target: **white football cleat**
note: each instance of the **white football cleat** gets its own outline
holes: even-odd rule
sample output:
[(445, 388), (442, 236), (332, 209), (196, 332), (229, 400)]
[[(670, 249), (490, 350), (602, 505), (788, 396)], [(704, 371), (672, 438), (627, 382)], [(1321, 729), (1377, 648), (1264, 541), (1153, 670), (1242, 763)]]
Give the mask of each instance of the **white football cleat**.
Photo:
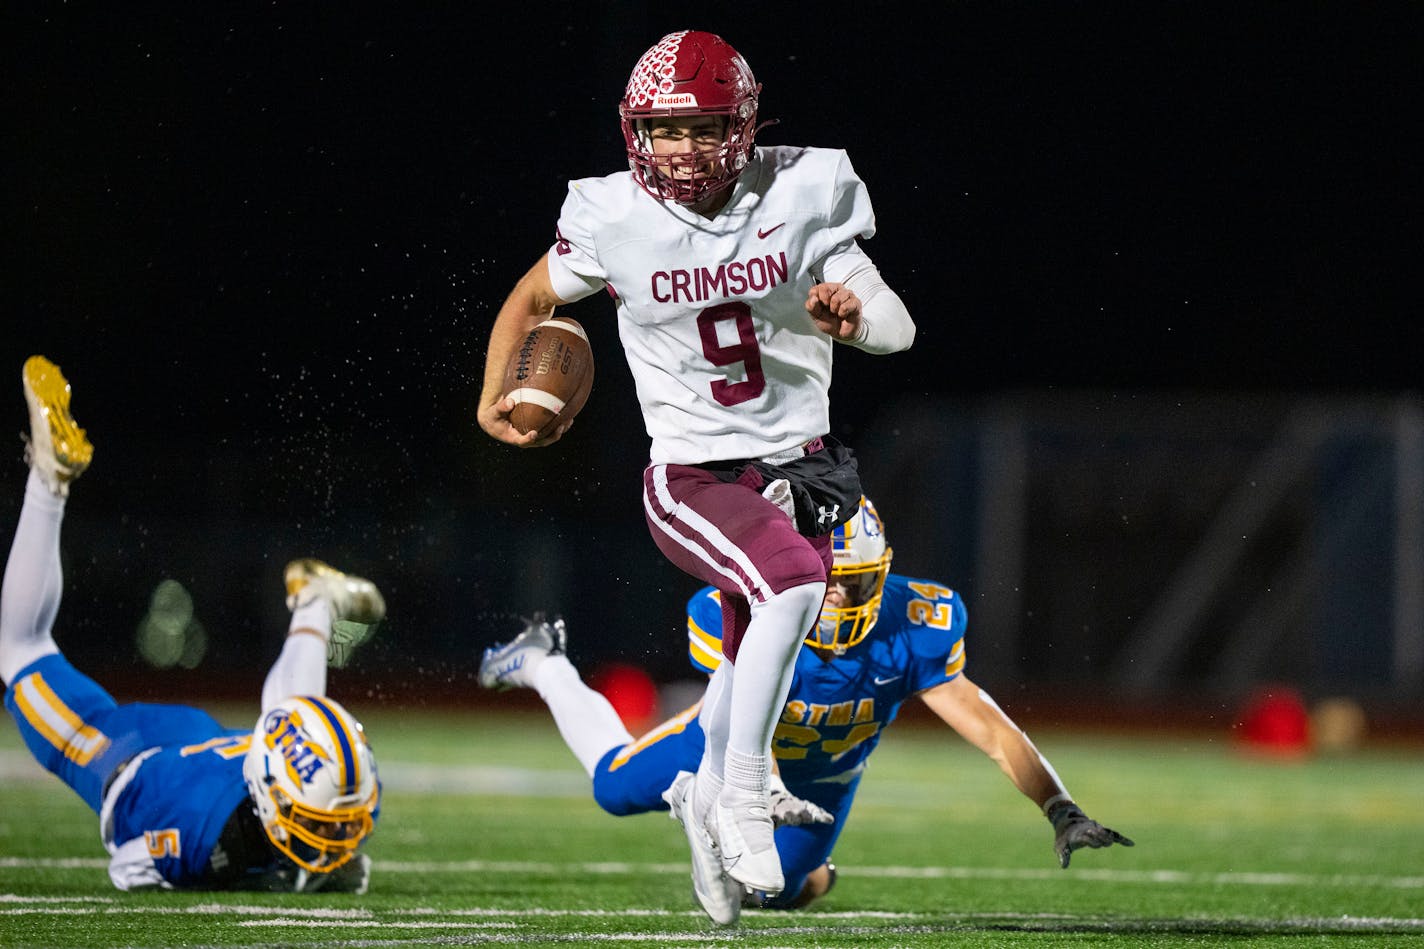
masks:
[(323, 598), (328, 605), (332, 620), (331, 636), (328, 642), (328, 664), (339, 669), (345, 666), (355, 648), (370, 638), (376, 626), (385, 616), (386, 604), (378, 588), (370, 581), (361, 577), (344, 573), (315, 558), (304, 558), (290, 561), (285, 569), (286, 603), (292, 611)]
[(661, 796), (670, 806), (670, 816), (682, 824), (691, 849), (693, 895), (712, 921), (720, 925), (732, 925), (738, 923), (742, 902), (743, 887), (725, 874), (716, 842), (705, 827), (692, 817), (692, 804), (694, 773), (682, 771), (674, 782)]
[(765, 791), (759, 794), (725, 786), (712, 810), (716, 836), (721, 854), (722, 866), (727, 875), (749, 889), (762, 891), (770, 897), (781, 893), (785, 883), (779, 856), (774, 843), (774, 824), (771, 816), (769, 796)]
[(35, 470), (51, 493), (59, 497), (67, 497), (70, 483), (86, 469), (92, 460), (93, 448), (84, 430), (77, 425), (69, 410), (71, 394), (70, 386), (58, 367), (44, 356), (35, 355), (27, 359), (22, 368), (22, 384), (29, 412), (30, 431), (25, 454), (27, 463)]
[(479, 686), (490, 689), (503, 690), (516, 687), (533, 688), (533, 673), (541, 661), (549, 655), (564, 654), (566, 647), (566, 630), (563, 618), (556, 618), (552, 623), (546, 622), (544, 612), (535, 612), (532, 618), (524, 619), (524, 628), (515, 638), (504, 644), (495, 644), (484, 651), (478, 673)]

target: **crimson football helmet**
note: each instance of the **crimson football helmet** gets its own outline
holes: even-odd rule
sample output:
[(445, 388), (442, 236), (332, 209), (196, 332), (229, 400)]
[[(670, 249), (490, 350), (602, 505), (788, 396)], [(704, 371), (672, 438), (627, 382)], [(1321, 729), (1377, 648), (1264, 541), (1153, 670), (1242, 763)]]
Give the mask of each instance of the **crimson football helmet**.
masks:
[[(761, 88), (744, 58), (720, 37), (704, 31), (679, 31), (665, 36), (641, 56), (631, 73), (619, 110), (631, 172), (639, 185), (653, 197), (691, 206), (732, 185), (750, 160), (755, 137), (758, 96)], [(724, 140), (719, 149), (694, 155), (654, 155), (650, 131), (653, 118), (669, 116), (698, 116), (717, 115), (725, 121)], [(716, 165), (711, 173), (680, 178), (673, 172), (712, 162)]]
[(869, 499), (862, 497), (854, 515), (831, 533), (833, 558), (829, 587), (841, 587), (845, 597), (841, 606), (823, 605), (818, 622), (806, 639), (808, 645), (841, 655), (864, 639), (877, 620), (893, 553), (886, 540), (882, 521)]

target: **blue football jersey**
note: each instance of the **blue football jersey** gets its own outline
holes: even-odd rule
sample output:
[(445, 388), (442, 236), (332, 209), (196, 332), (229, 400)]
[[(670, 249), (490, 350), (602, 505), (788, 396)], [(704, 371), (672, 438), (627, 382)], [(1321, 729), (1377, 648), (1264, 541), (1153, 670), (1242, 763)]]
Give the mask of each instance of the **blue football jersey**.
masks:
[(242, 772), (243, 760), (251, 740), (251, 731), (227, 730), (209, 740), (188, 745), (164, 747), (142, 761), (123, 793), (118, 797), (113, 810), (112, 839), (118, 842), (142, 839), (153, 868), (173, 887), (199, 886), (208, 868), (210, 857), (228, 819), (239, 805), (249, 798)]
[[(879, 616), (866, 638), (842, 656), (822, 657), (815, 649), (803, 648), (798, 655), (788, 699), (773, 737), (773, 752), (786, 783), (849, 779), (859, 771), (906, 698), (955, 678), (965, 666), (963, 640), (968, 617), (962, 599), (950, 588), (933, 581), (914, 579), (891, 573), (886, 580)], [(689, 660), (701, 671), (711, 673), (720, 662), (721, 606), (718, 591), (706, 586), (689, 600)]]

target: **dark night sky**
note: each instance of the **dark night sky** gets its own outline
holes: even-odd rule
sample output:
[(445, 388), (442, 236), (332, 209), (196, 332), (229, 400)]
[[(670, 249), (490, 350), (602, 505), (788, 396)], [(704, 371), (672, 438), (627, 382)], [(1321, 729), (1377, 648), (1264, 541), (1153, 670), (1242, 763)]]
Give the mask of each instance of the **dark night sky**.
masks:
[[(1384, 387), (1414, 384), (1371, 330), (1386, 323), (1387, 234), (1404, 219), (1403, 102), (1409, 62), (1386, 41), (1410, 28), (1390, 15), (1246, 5), (1244, 13), (1176, 3), (1106, 11), (982, 5), (947, 9), (938, 28), (893, 15), (893, 4), (854, 28), (825, 4), (814, 19), (792, 13), (710, 17), (697, 25), (722, 32), (744, 51), (765, 86), (762, 117), (782, 119), (762, 140), (846, 146), (876, 200), (881, 234), (866, 246), (910, 304), (924, 331), (907, 375), (930, 388), (971, 392), (1018, 385)], [(554, 14), (492, 19), (461, 10), (346, 15), (330, 7), (276, 3), (155, 14), (49, 4), (5, 29), (20, 69), (8, 177), (18, 207), (8, 230), (8, 348), (47, 347), (96, 376), (121, 355), (165, 374), (202, 371), (218, 407), (254, 391), (253, 374), (303, 365), (318, 376), (349, 361), (372, 378), (420, 372), (456, 398), (466, 398), (490, 314), (511, 282), (546, 245), (567, 178), (620, 167), (614, 107), (632, 59), (681, 19), (652, 15), (649, 3)]]
[[(616, 482), (621, 513), (636, 517), (631, 488), (645, 442), (607, 304), (599, 298), (574, 310), (594, 334), (600, 384), (562, 454), (515, 455), (480, 434), (473, 421), (487, 327), (509, 286), (548, 245), (567, 179), (623, 167), (615, 106), (633, 60), (664, 32), (689, 27), (718, 31), (743, 52), (764, 86), (762, 142), (844, 146), (875, 199), (880, 233), (865, 246), (921, 327), (915, 349), (888, 364), (852, 352), (839, 361), (832, 411), (848, 431), (870, 423), (888, 391), (966, 396), (1019, 388), (1398, 390), (1417, 386), (1418, 318), (1390, 294), (1406, 223), (1417, 237), (1416, 176), (1402, 143), (1418, 137), (1404, 104), (1418, 80), (1418, 57), (1399, 48), (1418, 18), (1383, 6), (1258, 4), (942, 5), (931, 21), (894, 4), (717, 6), (709, 17), (664, 16), (661, 4), (520, 4), (491, 17), (470, 6), (276, 4), (203, 5), (36, 4), (3, 15), (9, 97), (1, 368), (43, 351), (67, 370), (109, 473), (85, 483), (93, 512), (287, 519), (327, 542), (342, 537), (344, 516), (377, 508), (393, 522), (447, 508), (496, 511), (508, 530), (552, 492), (574, 505)], [(9, 424), (24, 425), (17, 385)], [(568, 468), (585, 471), (571, 503)]]

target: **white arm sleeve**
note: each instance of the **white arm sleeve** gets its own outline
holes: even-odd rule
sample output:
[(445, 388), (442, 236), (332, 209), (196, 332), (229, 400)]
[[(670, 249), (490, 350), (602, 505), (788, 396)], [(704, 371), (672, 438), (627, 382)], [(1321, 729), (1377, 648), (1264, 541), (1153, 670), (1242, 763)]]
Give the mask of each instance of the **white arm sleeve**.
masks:
[(561, 257), (557, 245), (549, 252), (547, 269), (551, 284), (557, 297), (567, 303), (572, 303), (592, 295), (605, 286), (602, 280), (579, 273), (568, 266)]
[(916, 332), (916, 327), (902, 300), (884, 281), (874, 264), (867, 258), (840, 281), (855, 293), (862, 303), (861, 329), (855, 339), (842, 341), (848, 345), (875, 354), (885, 354), (907, 350), (913, 342)]

